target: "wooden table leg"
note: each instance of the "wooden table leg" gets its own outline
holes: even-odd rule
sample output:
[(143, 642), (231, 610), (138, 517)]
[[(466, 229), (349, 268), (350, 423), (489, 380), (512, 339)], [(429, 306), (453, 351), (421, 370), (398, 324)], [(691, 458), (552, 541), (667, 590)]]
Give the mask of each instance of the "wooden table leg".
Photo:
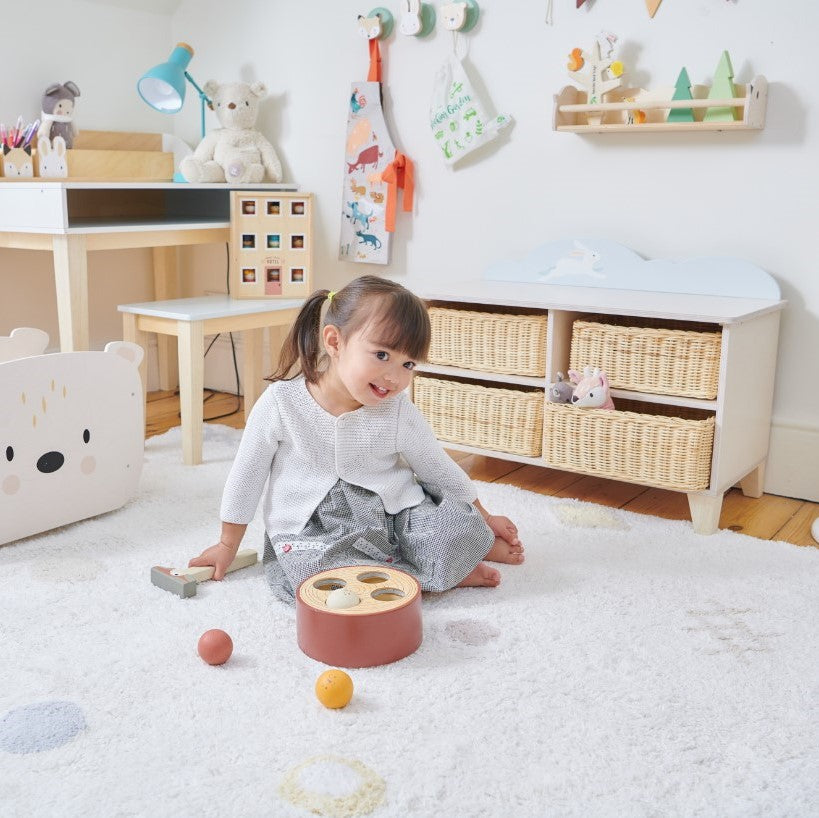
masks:
[(123, 340), (137, 344), (142, 347), (144, 354), (141, 362), (138, 368), (142, 385), (144, 417), (147, 425), (147, 368), (148, 346), (148, 335), (139, 328), (139, 317), (133, 313), (123, 313)]
[(253, 406), (263, 390), (262, 355), (263, 329), (250, 329), (242, 332), (243, 345), (243, 382), (244, 414), (246, 423)]
[(89, 350), (88, 289), (88, 276), (86, 238), (83, 234), (53, 235), (52, 244), (60, 340), (60, 348), (62, 352)]
[[(154, 300), (166, 300), (178, 298), (179, 286), (178, 280), (177, 247), (154, 247), (152, 251), (153, 260)], [(177, 359), (176, 340), (174, 336), (159, 334), (157, 338), (159, 387), (163, 391), (175, 390), (179, 383)]]
[(203, 395), (204, 371), (204, 329), (202, 321), (179, 321), (177, 338), (178, 350), (181, 421), (183, 441), (183, 459), (185, 464), (193, 466), (202, 462)]

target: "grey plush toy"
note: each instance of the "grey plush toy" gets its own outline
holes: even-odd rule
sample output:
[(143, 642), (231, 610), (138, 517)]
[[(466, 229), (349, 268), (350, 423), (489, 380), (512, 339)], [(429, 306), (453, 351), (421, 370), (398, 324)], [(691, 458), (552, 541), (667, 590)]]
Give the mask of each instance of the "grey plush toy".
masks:
[(548, 387), (548, 401), (558, 403), (570, 403), (575, 385), (570, 381), (565, 380), (563, 373), (558, 371), (556, 374), (558, 379)]
[(53, 138), (57, 136), (62, 136), (68, 149), (72, 148), (74, 138), (79, 132), (73, 119), (75, 103), (75, 98), (80, 96), (80, 90), (74, 82), (68, 81), (63, 84), (55, 83), (48, 86), (43, 95), (42, 102), (41, 123), (37, 132), (37, 138)]

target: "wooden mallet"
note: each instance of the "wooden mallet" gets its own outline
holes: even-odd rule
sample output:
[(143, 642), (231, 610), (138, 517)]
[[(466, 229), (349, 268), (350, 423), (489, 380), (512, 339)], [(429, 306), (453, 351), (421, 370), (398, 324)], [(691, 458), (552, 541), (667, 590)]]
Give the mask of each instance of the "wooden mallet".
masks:
[[(198, 583), (209, 580), (213, 577), (214, 570), (212, 566), (199, 567), (169, 568), (161, 566), (154, 566), (151, 570), (151, 582), (158, 587), (176, 594), (183, 598), (195, 596)], [(255, 564), (258, 560), (258, 555), (256, 551), (251, 549), (238, 550), (235, 558), (226, 570), (230, 572)]]

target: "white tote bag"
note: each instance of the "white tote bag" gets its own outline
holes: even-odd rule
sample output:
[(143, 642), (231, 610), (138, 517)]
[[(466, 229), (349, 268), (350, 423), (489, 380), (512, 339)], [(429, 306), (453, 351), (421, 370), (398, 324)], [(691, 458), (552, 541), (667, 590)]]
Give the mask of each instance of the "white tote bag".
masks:
[(438, 70), (435, 77), (430, 112), (430, 123), (433, 136), (440, 148), (446, 163), (452, 165), (486, 143), (495, 139), (499, 131), (513, 121), (508, 114), (488, 115), (486, 107), (475, 91), (458, 56), (453, 51)]

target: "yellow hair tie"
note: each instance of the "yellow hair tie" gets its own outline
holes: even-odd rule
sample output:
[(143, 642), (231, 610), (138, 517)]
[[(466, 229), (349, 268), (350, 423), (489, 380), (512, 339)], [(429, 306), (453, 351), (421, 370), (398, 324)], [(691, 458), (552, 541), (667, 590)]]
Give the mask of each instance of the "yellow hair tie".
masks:
[(329, 291), (327, 295), (327, 300), (331, 303), (333, 298), (336, 294), (336, 291)]

